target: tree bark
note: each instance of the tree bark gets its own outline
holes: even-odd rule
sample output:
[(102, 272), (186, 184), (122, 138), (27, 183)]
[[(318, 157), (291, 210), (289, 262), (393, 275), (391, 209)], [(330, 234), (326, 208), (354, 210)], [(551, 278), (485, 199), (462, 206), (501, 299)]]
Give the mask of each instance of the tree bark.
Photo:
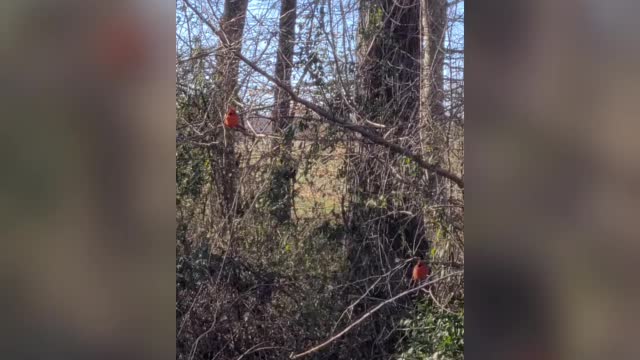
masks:
[[(418, 198), (412, 198), (412, 193), (401, 189), (405, 186), (394, 174), (406, 175), (406, 158), (390, 151), (370, 144), (354, 144), (354, 151), (359, 155), (348, 162), (349, 229), (350, 237), (347, 249), (350, 266), (350, 281), (356, 282), (363, 287), (357, 291), (363, 292), (370, 288), (369, 297), (374, 298), (392, 298), (403, 281), (402, 271), (395, 271), (387, 280), (389, 286), (376, 286), (373, 282), (377, 274), (389, 273), (397, 264), (394, 259), (412, 257), (416, 241), (426, 245)], [(370, 127), (368, 131), (389, 139), (415, 139), (418, 124), (420, 57), (420, 0), (370, 0), (361, 2), (360, 19), (356, 101), (359, 112), (369, 121), (384, 125), (384, 129)], [(385, 332), (402, 313), (401, 307), (397, 307), (372, 318), (362, 331), (373, 333)], [(384, 358), (394, 351), (393, 347), (398, 339), (391, 333), (382, 333), (378, 337), (388, 339), (383, 342), (362, 344), (373, 349), (371, 358)], [(356, 314), (368, 312), (375, 303), (363, 301)], [(411, 151), (417, 150), (418, 142), (401, 140), (402, 146)]]
[(239, 204), (238, 181), (238, 161), (235, 151), (235, 141), (233, 132), (220, 126), (228, 107), (237, 98), (238, 84), (239, 59), (233, 55), (233, 51), (240, 51), (242, 43), (248, 0), (226, 0), (220, 25), (221, 34), (226, 40), (229, 46), (220, 45), (215, 53), (216, 65), (214, 76), (214, 87), (212, 113), (211, 117), (215, 127), (223, 130), (219, 135), (222, 140), (222, 146), (211, 146), (213, 178), (217, 189), (220, 208), (223, 215), (229, 219), (235, 214)]
[[(446, 155), (447, 140), (445, 122), (443, 78), (445, 54), (444, 49), (445, 32), (447, 23), (447, 0), (421, 0), (421, 28), (423, 44), (421, 60), (420, 87), (420, 118), (422, 133), (422, 152), (429, 155), (436, 166), (440, 166)], [(429, 172), (426, 191), (431, 201), (438, 203), (443, 194), (439, 194), (438, 185), (438, 175), (434, 172)]]
[[(357, 99), (359, 110), (369, 120), (386, 126), (385, 132), (393, 129), (391, 134), (385, 134), (390, 138), (409, 138), (415, 136), (419, 103), (420, 41), (420, 0), (372, 0), (361, 2), (361, 16), (358, 61), (358, 92)], [(388, 175), (393, 171), (403, 173), (403, 157), (373, 145), (357, 144), (358, 159), (353, 163), (348, 177), (349, 185), (351, 223), (361, 238), (355, 244), (353, 264), (361, 264), (355, 270), (383, 272), (393, 267), (393, 263), (380, 263), (380, 258), (373, 255), (380, 244), (391, 254), (395, 251), (400, 251), (403, 245), (397, 234), (406, 232), (419, 237), (416, 233), (421, 226), (401, 216), (388, 216), (398, 210), (418, 210), (403, 208), (405, 203), (414, 202), (398, 198), (399, 189), (403, 186), (394, 177)], [(368, 252), (362, 249), (363, 244), (370, 244), (372, 253), (368, 258), (360, 258)], [(357, 279), (371, 275), (366, 273), (354, 274)], [(406, 143), (409, 150), (417, 144)], [(384, 134), (378, 129), (369, 129), (380, 134)], [(373, 224), (369, 219), (381, 219)], [(365, 264), (375, 259), (376, 264)]]
[[(275, 104), (273, 112), (275, 133), (282, 138), (274, 141), (279, 152), (272, 170), (272, 182), (270, 190), (270, 197), (272, 208), (271, 213), (277, 222), (282, 223), (290, 220), (293, 201), (292, 196), (292, 190), (295, 178), (295, 167), (291, 155), (292, 141), (294, 133), (290, 113), (291, 98), (287, 92), (276, 85), (274, 94)], [(281, 7), (279, 27), (279, 41), (275, 71), (275, 77), (282, 83), (290, 87), (294, 56), (296, 14), (297, 0), (281, 0)]]
[(447, 22), (447, 5), (446, 0), (421, 0), (421, 28), (423, 44), (421, 71), (421, 116), (429, 121), (442, 121), (444, 116), (444, 109), (443, 102), (444, 98), (443, 85), (443, 76), (445, 55), (444, 48), (445, 33)]

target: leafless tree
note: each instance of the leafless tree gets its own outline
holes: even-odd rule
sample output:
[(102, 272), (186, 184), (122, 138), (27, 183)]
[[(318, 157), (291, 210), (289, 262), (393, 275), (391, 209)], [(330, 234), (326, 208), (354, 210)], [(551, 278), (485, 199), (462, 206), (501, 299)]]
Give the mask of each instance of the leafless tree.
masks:
[[(416, 299), (433, 298), (433, 306), (455, 313), (464, 294), (461, 268), (464, 264), (463, 139), (464, 126), (462, 15), (457, 1), (431, 0), (236, 0), (178, 0), (177, 44), (177, 239), (178, 269), (177, 292), (178, 345), (180, 358), (247, 358), (280, 359), (285, 357), (386, 359), (398, 353), (402, 340), (399, 319), (409, 317)], [(409, 288), (407, 274), (417, 257), (429, 260), (434, 279), (422, 288)], [(220, 124), (229, 103), (239, 108), (247, 132), (225, 130)]]
[[(293, 139), (295, 131), (291, 118), (291, 99), (289, 94), (280, 87), (275, 86), (273, 117), (276, 133), (281, 136), (276, 141), (275, 146), (279, 149), (272, 175), (272, 187), (271, 187), (274, 217), (280, 224), (290, 220), (292, 208), (292, 188), (296, 171), (291, 154)], [(294, 54), (297, 0), (281, 0), (281, 8), (279, 22), (279, 39), (275, 70), (275, 77), (284, 84), (290, 87), (291, 83), (292, 70), (294, 65)]]

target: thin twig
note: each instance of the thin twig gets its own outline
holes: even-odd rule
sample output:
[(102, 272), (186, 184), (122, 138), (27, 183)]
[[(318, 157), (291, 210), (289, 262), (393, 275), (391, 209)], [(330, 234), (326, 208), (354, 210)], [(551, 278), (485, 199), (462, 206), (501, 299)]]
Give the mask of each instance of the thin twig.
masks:
[(247, 355), (256, 352), (264, 350), (276, 349), (280, 349), (283, 347), (275, 346), (258, 347), (265, 343), (263, 342), (252, 347), (242, 354), (242, 355), (237, 358), (237, 360), (241, 360), (242, 359)]

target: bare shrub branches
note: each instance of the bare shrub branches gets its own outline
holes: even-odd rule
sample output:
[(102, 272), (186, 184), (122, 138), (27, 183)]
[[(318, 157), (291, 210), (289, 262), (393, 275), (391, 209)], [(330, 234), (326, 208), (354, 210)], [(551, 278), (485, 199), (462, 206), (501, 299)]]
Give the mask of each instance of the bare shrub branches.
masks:
[[(246, 57), (238, 50), (231, 49), (232, 53), (252, 69), (289, 94), (294, 102), (300, 103), (331, 123), (340, 127), (357, 133), (374, 143), (387, 148), (393, 152), (405, 156), (414, 161), (422, 168), (436, 173), (452, 181), (461, 188), (464, 188), (464, 182), (462, 178), (448, 170), (439, 167), (429, 163), (418, 154), (406, 148), (386, 140), (369, 129), (352, 123), (309, 101), (302, 98), (291, 88), (277, 79), (261, 68), (257, 64)], [(219, 29), (215, 26), (198, 10), (187, 0), (183, 0), (191, 9), (215, 34), (219, 34), (220, 39), (225, 46), (231, 46), (226, 41), (225, 37), (221, 35)]]

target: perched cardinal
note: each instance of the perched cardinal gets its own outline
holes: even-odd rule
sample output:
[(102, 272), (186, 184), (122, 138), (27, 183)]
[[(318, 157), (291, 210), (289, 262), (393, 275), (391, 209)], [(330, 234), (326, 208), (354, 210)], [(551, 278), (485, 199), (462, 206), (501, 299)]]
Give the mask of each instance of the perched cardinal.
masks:
[(424, 280), (429, 276), (430, 272), (430, 270), (428, 266), (421, 260), (419, 260), (415, 266), (414, 266), (412, 274), (412, 281), (416, 283), (416, 284)]
[(224, 120), (224, 124), (226, 127), (233, 128), (243, 128), (239, 123), (239, 117), (234, 107), (230, 106), (225, 116)]

